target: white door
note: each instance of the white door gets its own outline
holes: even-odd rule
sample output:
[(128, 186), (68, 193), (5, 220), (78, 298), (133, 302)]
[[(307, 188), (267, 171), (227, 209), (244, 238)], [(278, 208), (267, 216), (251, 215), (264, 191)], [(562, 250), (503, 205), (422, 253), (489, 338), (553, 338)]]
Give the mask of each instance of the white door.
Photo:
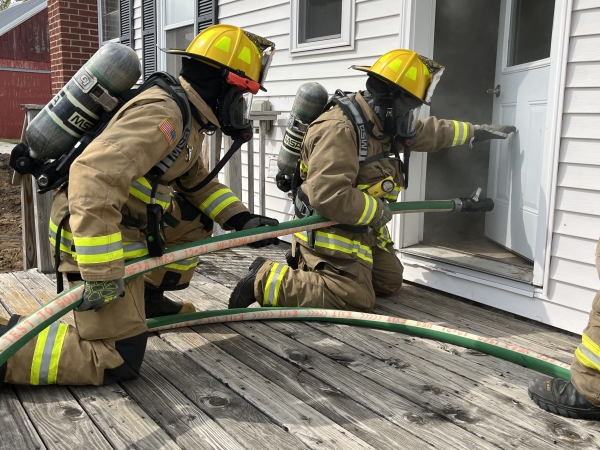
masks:
[(519, 129), (506, 140), (494, 140), (491, 144), (488, 185), (488, 196), (495, 201), (495, 209), (486, 215), (485, 235), (507, 248), (531, 260), (534, 258), (544, 142), (550, 68), (550, 51), (554, 6), (554, 1), (544, 0), (502, 0), (501, 7), (495, 82), (493, 122), (497, 124), (513, 124)]

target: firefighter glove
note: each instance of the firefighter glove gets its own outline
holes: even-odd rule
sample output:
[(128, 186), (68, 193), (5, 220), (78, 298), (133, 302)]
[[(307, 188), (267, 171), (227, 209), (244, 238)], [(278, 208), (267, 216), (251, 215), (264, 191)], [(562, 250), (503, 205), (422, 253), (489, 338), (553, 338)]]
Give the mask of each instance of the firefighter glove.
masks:
[[(278, 220), (264, 216), (253, 214), (249, 212), (244, 212), (235, 215), (227, 221), (225, 225), (238, 231), (247, 230), (267, 225), (268, 226), (275, 226), (279, 224)], [(278, 245), (280, 241), (276, 238), (267, 238), (247, 245), (252, 248), (259, 248), (273, 244)]]
[(474, 136), (471, 141), (471, 143), (476, 142), (480, 142), (487, 141), (493, 139), (506, 139), (510, 133), (516, 132), (516, 127), (511, 125), (501, 125), (491, 124), (489, 125), (474, 125)]
[(379, 201), (381, 208), (381, 213), (378, 217), (370, 222), (368, 226), (375, 230), (378, 230), (385, 226), (392, 218), (392, 213), (387, 203), (383, 201)]
[(85, 281), (85, 284), (82, 303), (74, 310), (80, 312), (91, 310), (97, 310), (101, 307), (115, 300), (119, 297), (124, 296), (124, 282), (122, 278), (117, 280), (105, 281)]

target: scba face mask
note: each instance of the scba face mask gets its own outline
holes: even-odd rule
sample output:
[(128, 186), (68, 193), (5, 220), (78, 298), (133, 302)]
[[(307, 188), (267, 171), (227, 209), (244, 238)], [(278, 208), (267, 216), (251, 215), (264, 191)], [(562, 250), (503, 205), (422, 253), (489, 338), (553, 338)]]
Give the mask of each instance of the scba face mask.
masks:
[(231, 136), (237, 136), (243, 131), (251, 128), (249, 117), (253, 96), (257, 92), (260, 87), (258, 83), (238, 75), (228, 70), (225, 78), (227, 86), (220, 101), (218, 118), (220, 126), (224, 134)]

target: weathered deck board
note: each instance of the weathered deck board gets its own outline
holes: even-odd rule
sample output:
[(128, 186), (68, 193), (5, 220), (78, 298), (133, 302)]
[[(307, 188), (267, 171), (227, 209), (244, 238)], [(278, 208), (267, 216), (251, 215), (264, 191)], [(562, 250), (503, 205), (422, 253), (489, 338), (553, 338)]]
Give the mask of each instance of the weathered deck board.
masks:
[(242, 446), (229, 435), (202, 411), (166, 380), (153, 368), (148, 364), (144, 364), (141, 371), (140, 378), (120, 383), (126, 391), (138, 404), (143, 406), (157, 424), (182, 448), (201, 449), (242, 450)]
[[(526, 385), (536, 372), (475, 351), (434, 341), (381, 330), (314, 322), (264, 322), (213, 324), (150, 335), (140, 379), (102, 387), (41, 387), (7, 386), (0, 389), (0, 447), (12, 450), (86, 448), (151, 448), (248, 449), (365, 448), (532, 448), (600, 449), (600, 423), (565, 419), (541, 411), (527, 396)], [(489, 310), (408, 284), (395, 296), (378, 300), (375, 312), (437, 323), (508, 341), (568, 361), (579, 339), (499, 312)], [(257, 255), (283, 262), (287, 245), (259, 249), (235, 248), (203, 256), (189, 288), (167, 294), (173, 298), (191, 300), (199, 310), (225, 309), (232, 288)], [(55, 297), (55, 281), (35, 271), (0, 274), (0, 316), (7, 317), (7, 311), (26, 313)], [(63, 319), (72, 324), (72, 314)]]
[(158, 337), (153, 336), (149, 340), (144, 364), (151, 364), (164, 377), (189, 399), (193, 404), (199, 408), (246, 448), (258, 450), (270, 449), (277, 450), (284, 448), (289, 449), (306, 449), (306, 446), (297, 439), (272, 422), (262, 413), (252, 405), (214, 378), (201, 369), (193, 362), (184, 355)]
[(349, 449), (356, 449), (373, 448), (353, 435), (344, 433), (343, 429), (307, 405), (301, 402), (284, 390), (270, 383), (264, 378), (212, 344), (207, 340), (196, 333), (191, 332), (169, 332), (161, 333), (161, 337), (182, 352), (210, 374), (225, 384), (240, 396), (254, 405), (276, 423), (287, 430), (310, 448)]
[(272, 382), (285, 390), (371, 445), (377, 448), (394, 448), (402, 441), (404, 448), (431, 448), (428, 444), (387, 421), (331, 386), (324, 383), (304, 370), (286, 362), (223, 325), (216, 324), (193, 328), (201, 335)]

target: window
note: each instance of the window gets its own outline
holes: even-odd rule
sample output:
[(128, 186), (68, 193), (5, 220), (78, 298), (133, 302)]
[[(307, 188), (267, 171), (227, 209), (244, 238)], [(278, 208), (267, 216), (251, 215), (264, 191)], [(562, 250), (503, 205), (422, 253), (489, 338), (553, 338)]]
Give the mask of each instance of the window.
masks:
[[(164, 13), (159, 16), (163, 19), (162, 28), (162, 47), (166, 49), (186, 49), (195, 36), (194, 29), (194, 0), (162, 0), (161, 3)], [(168, 54), (163, 54), (163, 70), (175, 76), (178, 76), (181, 66), (182, 57)]]
[(508, 66), (513, 66), (527, 63), (551, 57), (550, 56), (551, 40), (553, 24), (554, 8), (555, 0), (515, 0), (512, 4), (512, 14), (509, 51), (508, 60)]
[(99, 0), (100, 19), (99, 28), (101, 42), (111, 41), (119, 38), (119, 0)]
[(353, 49), (354, 27), (354, 0), (291, 0), (292, 17), (291, 49), (291, 53), (344, 50)]

